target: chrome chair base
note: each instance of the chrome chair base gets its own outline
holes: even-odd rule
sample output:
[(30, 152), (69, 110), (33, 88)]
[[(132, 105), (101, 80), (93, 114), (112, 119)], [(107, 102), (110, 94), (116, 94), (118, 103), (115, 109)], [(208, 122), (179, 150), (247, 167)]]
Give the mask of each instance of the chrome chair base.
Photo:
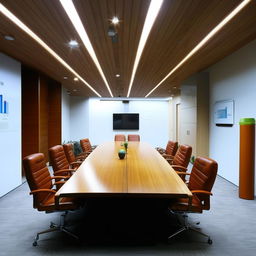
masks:
[(38, 245), (39, 235), (51, 232), (60, 231), (65, 233), (74, 238), (78, 240), (80, 238), (74, 234), (66, 228), (65, 227), (65, 219), (68, 213), (67, 210), (65, 213), (61, 214), (60, 219), (60, 224), (58, 225), (52, 222), (51, 221), (50, 228), (43, 231), (37, 233), (35, 237), (33, 242), (33, 246), (37, 246)]
[[(177, 231), (168, 237), (168, 240), (187, 230), (191, 230), (204, 236), (208, 238), (207, 242), (208, 244), (212, 244), (213, 241), (212, 240), (209, 235), (206, 234), (195, 228), (190, 224), (189, 225), (187, 218), (188, 220), (188, 216), (185, 214), (182, 215), (183, 219), (183, 220), (181, 223), (179, 216), (181, 215), (176, 214), (176, 216), (177, 216), (180, 223), (182, 227)], [(197, 225), (201, 223), (199, 222), (195, 223), (197, 224)]]

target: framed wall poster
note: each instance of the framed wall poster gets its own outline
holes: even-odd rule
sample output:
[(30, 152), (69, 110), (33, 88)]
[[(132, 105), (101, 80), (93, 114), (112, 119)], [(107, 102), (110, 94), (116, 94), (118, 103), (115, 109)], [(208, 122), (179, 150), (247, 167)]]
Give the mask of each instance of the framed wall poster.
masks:
[(234, 101), (232, 100), (227, 100), (223, 101), (219, 101), (215, 102), (214, 109), (214, 121), (217, 126), (232, 126), (234, 123)]

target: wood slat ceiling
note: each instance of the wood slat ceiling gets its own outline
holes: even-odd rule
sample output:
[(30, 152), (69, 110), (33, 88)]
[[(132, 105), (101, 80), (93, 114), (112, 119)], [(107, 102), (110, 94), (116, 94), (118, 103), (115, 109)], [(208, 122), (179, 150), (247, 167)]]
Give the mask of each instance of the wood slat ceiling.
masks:
[[(150, 34), (137, 70), (130, 97), (143, 97), (158, 83), (226, 16), (239, 4), (241, 0), (224, 1), (216, 0), (165, 0)], [(119, 96), (126, 97), (136, 52), (147, 11), (150, 2), (146, 0), (73, 0), (75, 5), (94, 48), (100, 64), (115, 97)], [(58, 0), (1, 0), (0, 2), (12, 12), (43, 40), (92, 86), (104, 97), (110, 97), (109, 93), (97, 69), (86, 50)], [(197, 53), (162, 84), (151, 96), (156, 97), (165, 97), (170, 96), (172, 86), (178, 86), (191, 75), (205, 69), (256, 38), (256, 0), (252, 0), (250, 4), (246, 7)], [(73, 81), (74, 75), (59, 63), (51, 56), (44, 49), (0, 13), (0, 50), (27, 65), (33, 67), (59, 81), (75, 95), (86, 96), (95, 96), (95, 94), (82, 83)], [(118, 41), (113, 43), (107, 32), (111, 18), (116, 15), (122, 20), (118, 28)], [(76, 39), (81, 46), (76, 49), (70, 49), (67, 44), (72, 39)], [(11, 35), (15, 36), (15, 41), (8, 41), (3, 38), (4, 35)], [(122, 75), (118, 78), (114, 77), (117, 73)], [(68, 80), (63, 80), (63, 76), (68, 76)], [(77, 92), (72, 91), (77, 88)]]

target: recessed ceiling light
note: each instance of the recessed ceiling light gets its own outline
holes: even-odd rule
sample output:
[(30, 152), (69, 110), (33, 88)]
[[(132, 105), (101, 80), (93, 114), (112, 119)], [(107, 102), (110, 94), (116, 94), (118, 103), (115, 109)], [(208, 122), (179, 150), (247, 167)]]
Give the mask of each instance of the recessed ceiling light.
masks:
[(74, 81), (78, 81), (79, 80), (76, 76), (74, 79)]
[(68, 16), (73, 25), (74, 26), (82, 41), (87, 50), (95, 64), (107, 88), (111, 96), (112, 98), (113, 96), (113, 95), (110, 88), (106, 78), (100, 65), (92, 45), (85, 29), (80, 18), (72, 1), (73, 0), (59, 0)]
[(200, 43), (195, 46), (185, 57), (180, 63), (176, 66), (159, 82), (145, 97), (147, 97), (155, 90), (171, 75), (181, 66), (192, 56), (201, 48), (205, 45), (207, 41), (212, 38), (215, 34), (229, 22), (232, 18), (244, 8), (251, 0), (245, 0), (239, 4), (231, 13), (227, 16), (213, 29), (202, 39)]
[(69, 78), (66, 76), (64, 76), (63, 79), (66, 80)]
[(120, 77), (120, 74), (117, 74), (114, 76), (119, 77)]
[(127, 97), (129, 97), (130, 93), (133, 83), (135, 75), (141, 56), (147, 40), (150, 32), (153, 26), (155, 20), (157, 16), (163, 1), (164, 0), (151, 0), (150, 4), (146, 17), (143, 28), (138, 47), (134, 63), (131, 77), (128, 90)]
[(15, 39), (13, 36), (9, 35), (4, 35), (4, 39), (10, 41), (16, 40)]
[(38, 43), (49, 53), (59, 62), (66, 68), (76, 76), (88, 87), (98, 96), (101, 97), (101, 95), (86, 81), (70, 66), (54, 51), (39, 37), (29, 28), (20, 20), (12, 13), (2, 4), (0, 2), (0, 12), (4, 15), (14, 23), (21, 29), (31, 37)]
[(68, 44), (70, 48), (77, 48), (79, 45), (77, 41), (75, 40), (70, 40), (70, 42)]
[(111, 20), (112, 24), (116, 25), (120, 22), (118, 17), (116, 16), (114, 16)]

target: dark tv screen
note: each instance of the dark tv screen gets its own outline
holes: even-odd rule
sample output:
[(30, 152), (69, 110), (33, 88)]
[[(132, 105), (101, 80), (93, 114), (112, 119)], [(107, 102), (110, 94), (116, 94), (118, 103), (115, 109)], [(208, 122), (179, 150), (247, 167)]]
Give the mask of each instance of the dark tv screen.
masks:
[(126, 114), (120, 113), (114, 113), (113, 116), (113, 129), (116, 130), (138, 130), (139, 128), (139, 114), (135, 113), (124, 113)]

